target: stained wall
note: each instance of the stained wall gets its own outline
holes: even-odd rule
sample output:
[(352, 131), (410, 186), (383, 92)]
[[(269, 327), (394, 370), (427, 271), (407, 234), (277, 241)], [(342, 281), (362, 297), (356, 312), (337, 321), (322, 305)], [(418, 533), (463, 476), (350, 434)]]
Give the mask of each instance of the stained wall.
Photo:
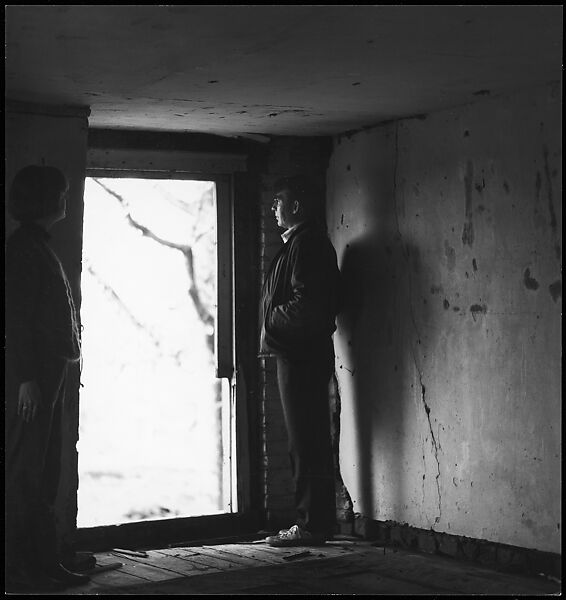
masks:
[(560, 552), (561, 294), (561, 102), (559, 85), (547, 85), (503, 97), (482, 97), (472, 105), (396, 122), (336, 138), (328, 172), (327, 216), (330, 234), (338, 253), (346, 288), (346, 303), (335, 338), (337, 371), (342, 405), (341, 468), (356, 512), (370, 518), (545, 551)]

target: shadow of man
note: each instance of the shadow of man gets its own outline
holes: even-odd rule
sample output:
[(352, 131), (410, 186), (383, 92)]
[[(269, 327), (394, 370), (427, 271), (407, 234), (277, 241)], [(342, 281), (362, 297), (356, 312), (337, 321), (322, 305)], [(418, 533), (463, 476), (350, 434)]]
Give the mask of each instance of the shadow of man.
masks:
[(406, 419), (411, 417), (412, 396), (408, 392), (415, 370), (415, 344), (419, 344), (419, 335), (415, 328), (415, 312), (420, 320), (426, 317), (427, 305), (423, 295), (422, 270), (419, 248), (402, 237), (393, 208), (381, 216), (363, 234), (347, 243), (342, 256), (341, 264), (344, 292), (343, 310), (339, 316), (336, 340), (336, 369), (342, 401), (343, 415), (348, 412), (349, 430), (344, 432), (343, 441), (349, 450), (353, 475), (347, 483), (352, 486), (351, 495), (354, 500), (354, 512), (378, 520), (383, 514), (392, 519), (399, 508), (408, 501), (405, 487), (406, 457)]

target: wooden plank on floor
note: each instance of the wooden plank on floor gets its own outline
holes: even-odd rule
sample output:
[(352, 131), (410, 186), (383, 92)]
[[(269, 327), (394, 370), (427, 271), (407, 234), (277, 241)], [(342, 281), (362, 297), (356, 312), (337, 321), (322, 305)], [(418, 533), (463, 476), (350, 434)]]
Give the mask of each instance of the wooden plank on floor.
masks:
[(265, 564), (284, 564), (285, 562), (284, 557), (288, 554), (279, 552), (273, 552), (267, 551), (265, 546), (248, 544), (239, 544), (237, 547), (237, 551), (243, 556), (255, 559), (261, 561)]
[[(215, 550), (219, 546), (198, 546), (200, 547), (166, 549), (160, 550), (163, 552), (170, 553), (174, 550), (174, 555), (181, 557), (187, 560), (191, 560), (191, 558), (198, 558), (200, 552), (201, 560), (206, 556), (216, 556)], [(261, 552), (257, 552), (253, 551), (240, 551), (240, 555), (261, 561), (261, 564), (272, 564), (275, 562), (283, 562), (280, 560), (276, 560), (270, 555), (266, 555)], [(226, 560), (231, 560), (227, 556)]]
[[(242, 565), (236, 563), (228, 558), (220, 557), (217, 552), (199, 552), (200, 548), (197, 548), (191, 548), (191, 552), (186, 554), (184, 553), (182, 548), (176, 548), (174, 556), (187, 562), (200, 566), (209, 570), (215, 570), (224, 571), (232, 569), (242, 568)], [(161, 550), (161, 552), (167, 555), (171, 551)]]
[[(197, 551), (193, 548), (162, 548), (156, 551), (163, 555), (163, 556), (170, 557), (183, 561), (189, 565), (193, 565), (194, 568), (204, 573), (208, 573), (210, 571), (222, 571), (223, 569), (221, 564), (214, 566), (208, 563), (202, 553)], [(229, 567), (224, 564), (225, 569)]]
[[(273, 594), (293, 594), (334, 593), (339, 590), (347, 594), (349, 586), (354, 586), (353, 575), (345, 576), (343, 583), (337, 583), (337, 580), (318, 575), (316, 561), (308, 563), (281, 564), (222, 572), (214, 575), (203, 574), (202, 576), (168, 581), (129, 588), (119, 593), (138, 594), (188, 595), (201, 594), (246, 594), (250, 595)], [(377, 584), (385, 579), (371, 573), (363, 572), (362, 576), (370, 577), (358, 587), (366, 592), (378, 593), (380, 589)], [(402, 593), (406, 590), (424, 592), (429, 592), (427, 588), (409, 583), (393, 581), (388, 583), (387, 589)], [(330, 562), (335, 568), (341, 560), (340, 558), (321, 559), (329, 567)], [(332, 568), (327, 568), (326, 573), (332, 572)]]
[(247, 556), (238, 551), (237, 546), (230, 544), (232, 545), (218, 546), (202, 546), (198, 547), (198, 553), (205, 556), (211, 556), (228, 561), (234, 565), (234, 567), (251, 567), (262, 566), (268, 563), (264, 560)]
[(118, 592), (133, 595), (147, 594), (158, 595), (181, 595), (214, 594), (231, 595), (242, 591), (254, 593), (257, 587), (268, 586), (285, 582), (285, 578), (278, 575), (280, 569), (285, 569), (285, 565), (266, 565), (268, 566), (229, 570), (210, 574), (203, 574), (197, 577), (191, 577), (157, 583), (150, 583), (139, 586), (129, 586)]
[(115, 589), (126, 586), (145, 584), (150, 583), (145, 580), (139, 578), (122, 572), (121, 577), (116, 577), (109, 581), (102, 583), (94, 576), (89, 583), (79, 586), (75, 586), (56, 592), (56, 595), (97, 595), (109, 593), (113, 593)]
[(443, 585), (442, 580), (439, 581), (437, 577), (423, 575), (430, 575), (430, 565), (425, 562), (419, 563), (408, 563), (408, 558), (405, 554), (400, 561), (401, 555), (396, 553), (383, 553), (364, 550), (359, 553), (344, 556), (337, 562), (329, 563), (332, 572), (325, 574), (329, 578), (339, 574), (341, 568), (345, 575), (349, 576), (348, 567), (371, 573), (366, 579), (377, 576), (382, 578), (384, 586), (387, 582), (389, 587), (399, 586), (410, 591), (415, 586), (416, 593), (421, 593), (425, 590), (431, 593), (448, 593), (454, 591), (450, 586)]
[[(109, 552), (96, 554), (98, 566), (119, 561), (124, 564), (123, 569), (94, 575), (90, 584), (64, 590), (61, 595), (114, 595), (133, 594), (137, 595), (196, 594), (311, 594), (436, 595), (484, 594), (491, 595), (555, 595), (560, 586), (543, 580), (501, 573), (476, 565), (433, 555), (429, 555), (372, 547), (359, 547), (357, 551), (331, 557), (312, 557), (289, 562), (284, 559), (306, 548), (268, 549), (263, 545), (243, 544), (224, 544), (220, 546), (210, 546), (162, 549), (148, 552), (148, 557), (118, 558)], [(250, 566), (242, 565), (243, 561), (251, 562)], [(182, 571), (189, 575), (178, 575)]]
[(332, 541), (328, 541), (324, 547), (327, 548), (337, 548), (341, 549), (343, 553), (348, 553), (360, 551), (367, 546), (360, 546), (353, 542)]
[(306, 550), (314, 551), (318, 551), (320, 549), (317, 547), (285, 547), (277, 548), (270, 546), (266, 544), (256, 544), (258, 545), (247, 546), (253, 548), (253, 549), (262, 553), (266, 556), (271, 556), (279, 559), (290, 556), (297, 553), (302, 552)]
[(415, 584), (424, 586), (437, 593), (468, 594), (489, 594), (502, 595), (526, 593), (536, 593), (540, 588), (539, 584), (528, 579), (523, 581), (519, 578), (455, 561), (438, 556), (404, 552), (387, 551), (384, 555), (382, 550), (375, 549), (373, 552), (363, 551), (352, 560), (352, 564), (362, 565), (389, 580), (395, 580), (404, 584)]
[(316, 558), (325, 558), (352, 554), (350, 550), (344, 550), (342, 547), (325, 545), (321, 546), (307, 546), (285, 547), (279, 548), (270, 546), (266, 544), (267, 545), (257, 545), (253, 548), (259, 548), (265, 553), (271, 555), (281, 557), (288, 559), (297, 554), (306, 552), (310, 553), (309, 559)]
[(432, 588), (428, 586), (409, 581), (401, 581), (393, 579), (389, 579), (379, 574), (370, 571), (360, 572), (333, 578), (304, 578), (304, 584), (310, 591), (310, 593), (324, 593), (332, 589), (333, 593), (338, 594), (348, 594), (411, 595), (432, 595), (439, 592), (436, 588)]
[(176, 576), (181, 576), (186, 577), (196, 575), (214, 570), (214, 567), (203, 563), (198, 553), (191, 552), (184, 555), (176, 549), (177, 551), (171, 552), (164, 550), (155, 550), (147, 551), (147, 557), (132, 557), (131, 560), (138, 562), (168, 571), (172, 573)]
[(508, 594), (513, 594), (535, 595), (540, 594), (543, 589), (548, 588), (548, 593), (552, 593), (552, 583), (541, 579), (515, 574), (505, 573), (480, 565), (447, 557), (418, 554), (406, 554), (403, 560), (418, 565), (419, 561), (427, 565), (426, 570), (428, 575), (433, 576), (449, 584), (460, 593), (472, 593), (477, 589), (479, 593)]
[[(301, 549), (294, 548), (284, 549), (283, 552), (262, 545), (243, 544), (226, 545), (219, 548), (226, 552), (248, 557), (262, 562), (268, 564), (280, 564), (284, 558), (296, 553)], [(215, 549), (219, 547), (216, 546), (203, 546), (203, 548)], [(275, 552), (270, 551), (275, 550)]]
[(305, 544), (304, 546), (298, 545), (300, 546), (276, 547), (272, 546), (264, 542), (265, 543), (253, 544), (257, 547), (265, 548), (267, 551), (272, 552), (279, 553), (287, 551), (295, 551), (299, 549), (307, 549), (333, 552), (340, 548), (337, 546), (339, 545), (326, 543), (324, 544), (309, 546), (311, 545)]
[[(159, 582), (147, 582), (142, 585), (128, 586), (114, 590), (116, 594), (157, 595), (182, 594), (186, 595), (203, 594), (255, 595), (260, 594), (333, 594), (414, 595), (456, 595), (460, 593), (456, 587), (457, 569), (448, 569), (449, 578), (444, 576), (442, 557), (415, 555), (399, 552), (379, 553), (363, 552), (339, 557), (247, 568), (228, 569), (211, 574), (204, 573), (196, 577), (185, 577)], [(493, 593), (494, 589), (503, 590), (494, 584), (503, 583), (508, 586), (507, 594), (519, 595), (525, 591), (523, 578), (510, 576), (498, 581), (498, 573), (486, 572), (485, 577), (471, 572), (466, 565), (461, 565), (461, 574), (464, 579), (463, 583), (470, 586), (467, 593)], [(532, 584), (538, 592), (545, 589), (534, 580)]]
[[(177, 577), (179, 577), (179, 574), (170, 570), (162, 568), (156, 565), (147, 564), (140, 561), (148, 559), (137, 559), (121, 556), (119, 561), (124, 564), (120, 571), (132, 575), (136, 576), (147, 581), (161, 581)], [(110, 553), (97, 554), (97, 563), (99, 558), (108, 562), (116, 562), (117, 557)]]
[[(99, 585), (112, 586), (116, 584), (139, 583), (147, 580), (134, 574), (124, 571), (122, 566), (121, 568), (109, 571), (96, 572), (90, 575), (92, 581)], [(100, 554), (96, 556), (97, 567), (117, 562), (124, 563), (120, 560), (118, 560), (113, 556), (105, 556)]]
[(204, 546), (199, 548), (207, 548), (211, 551), (218, 550), (234, 556), (245, 557), (271, 564), (275, 564), (292, 562), (294, 557), (299, 557), (306, 554), (306, 558), (325, 558), (331, 556), (338, 556), (344, 553), (342, 548), (335, 547), (331, 548), (311, 547), (302, 547), (276, 548), (260, 545), (255, 545), (242, 543), (217, 546)]

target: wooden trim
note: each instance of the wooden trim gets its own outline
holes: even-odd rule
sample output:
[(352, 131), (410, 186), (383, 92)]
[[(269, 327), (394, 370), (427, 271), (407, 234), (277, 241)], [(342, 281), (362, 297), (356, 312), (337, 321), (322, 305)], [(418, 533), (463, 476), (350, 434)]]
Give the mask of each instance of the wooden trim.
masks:
[(216, 358), (216, 377), (231, 379), (234, 371), (233, 334), (233, 315), (234, 311), (233, 292), (233, 233), (232, 186), (230, 181), (223, 178), (216, 180), (217, 234), (217, 308), (215, 350)]
[(7, 99), (5, 105), (6, 113), (15, 113), (47, 116), (69, 118), (88, 118), (91, 112), (90, 107), (80, 106), (58, 105), (41, 104)]
[(126, 169), (111, 169), (91, 168), (87, 167), (86, 172), (86, 177), (106, 178), (158, 179), (192, 180), (203, 181), (216, 181), (219, 175), (208, 175), (201, 173), (196, 173), (176, 171), (153, 171)]
[[(248, 419), (246, 389), (240, 389), (241, 377), (235, 376), (235, 283), (234, 246), (235, 242), (234, 221), (234, 177), (228, 173), (177, 171), (168, 167), (167, 156), (187, 157), (187, 153), (153, 151), (152, 156), (159, 157), (159, 164), (149, 165), (162, 170), (148, 170), (141, 168), (143, 161), (131, 161), (127, 158), (136, 154), (134, 150), (123, 150), (120, 154), (104, 151), (105, 162), (97, 162), (96, 154), (90, 153), (87, 162), (87, 177), (124, 177), (203, 180), (215, 182), (216, 188), (217, 226), (217, 313), (215, 349), (218, 376), (230, 391), (225, 408), (230, 410), (230, 415), (223, 419), (223, 438), (227, 435), (223, 450), (226, 458), (225, 475), (231, 475), (231, 481), (224, 480), (224, 487), (230, 502), (230, 513), (198, 517), (159, 520), (79, 529), (76, 536), (78, 546), (83, 549), (109, 548), (119, 546), (183, 542), (193, 539), (206, 539), (253, 533), (259, 528), (259, 513), (251, 512), (250, 472), (248, 444), (249, 426), (244, 421)], [(111, 160), (124, 157), (123, 168), (117, 168)]]
[[(217, 318), (216, 329), (219, 333), (216, 340), (217, 377), (226, 380), (230, 392), (227, 407), (231, 413), (223, 427), (223, 435), (229, 434), (224, 449), (228, 462), (225, 471), (232, 475), (230, 489), (225, 492), (230, 495), (230, 513), (210, 516), (151, 521), (82, 529), (77, 530), (77, 542), (79, 547), (92, 550), (96, 547), (130, 546), (134, 544), (166, 543), (195, 539), (206, 539), (258, 531), (260, 519), (258, 512), (248, 512), (252, 509), (250, 475), (249, 430), (246, 385), (241, 389), (242, 377), (235, 375), (236, 342), (235, 329), (235, 281), (234, 180), (233, 171), (245, 171), (246, 157), (240, 154), (228, 154), (189, 152), (173, 150), (113, 149), (90, 148), (87, 157), (87, 177), (129, 177), (149, 179), (187, 179), (213, 181), (216, 185), (218, 282), (217, 287)], [(248, 238), (237, 243), (251, 243)]]
[(117, 148), (104, 149), (98, 148), (89, 148), (87, 155), (87, 167), (91, 169), (118, 171), (127, 171), (160, 172), (173, 179), (176, 173), (208, 174), (226, 174), (246, 170), (247, 157), (242, 154), (188, 152), (172, 150), (123, 149)]
[(75, 535), (75, 550), (102, 551), (118, 547), (131, 549), (164, 547), (179, 544), (189, 545), (198, 541), (252, 535), (256, 534), (261, 525), (258, 512), (248, 512), (233, 514), (220, 514), (186, 518), (169, 519), (78, 529)]

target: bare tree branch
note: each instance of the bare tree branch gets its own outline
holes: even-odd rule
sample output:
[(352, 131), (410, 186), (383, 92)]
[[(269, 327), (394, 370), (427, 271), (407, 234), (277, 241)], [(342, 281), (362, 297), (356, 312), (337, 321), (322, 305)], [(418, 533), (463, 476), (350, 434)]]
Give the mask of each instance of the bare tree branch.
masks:
[[(92, 179), (109, 194), (116, 199), (124, 209), (126, 218), (130, 225), (142, 233), (142, 235), (162, 245), (178, 251), (182, 253), (184, 257), (189, 280), (188, 294), (192, 301), (199, 318), (206, 328), (206, 338), (207, 346), (212, 354), (214, 351), (214, 316), (210, 311), (203, 300), (197, 281), (195, 273), (195, 267), (192, 246), (183, 244), (178, 244), (162, 238), (158, 236), (145, 226), (136, 221), (132, 216), (129, 210), (127, 201), (123, 197), (96, 178)], [(198, 236), (197, 240), (206, 234), (205, 231)]]
[[(100, 275), (96, 271), (91, 264), (85, 261), (87, 270), (91, 275), (104, 290), (118, 305), (121, 310), (127, 315), (129, 319), (136, 328), (144, 332), (150, 339), (153, 344), (162, 355), (163, 352), (159, 338), (152, 332), (150, 328), (139, 321), (132, 313), (122, 299), (110, 285), (104, 281)], [(179, 351), (171, 356), (179, 366), (180, 364)]]
[[(165, 199), (168, 202), (173, 206), (187, 213), (194, 217), (191, 237), (194, 241), (195, 245), (203, 236), (210, 234), (213, 229), (209, 228), (197, 234), (197, 226), (201, 221), (201, 216), (203, 213), (203, 202), (198, 203), (196, 210), (196, 215), (194, 215), (194, 210), (189, 210), (193, 207), (184, 200), (179, 198), (175, 195), (171, 194), (167, 189), (159, 188), (155, 183), (153, 186)], [(203, 196), (210, 194), (212, 197), (212, 193), (210, 190), (206, 190), (203, 194)]]

